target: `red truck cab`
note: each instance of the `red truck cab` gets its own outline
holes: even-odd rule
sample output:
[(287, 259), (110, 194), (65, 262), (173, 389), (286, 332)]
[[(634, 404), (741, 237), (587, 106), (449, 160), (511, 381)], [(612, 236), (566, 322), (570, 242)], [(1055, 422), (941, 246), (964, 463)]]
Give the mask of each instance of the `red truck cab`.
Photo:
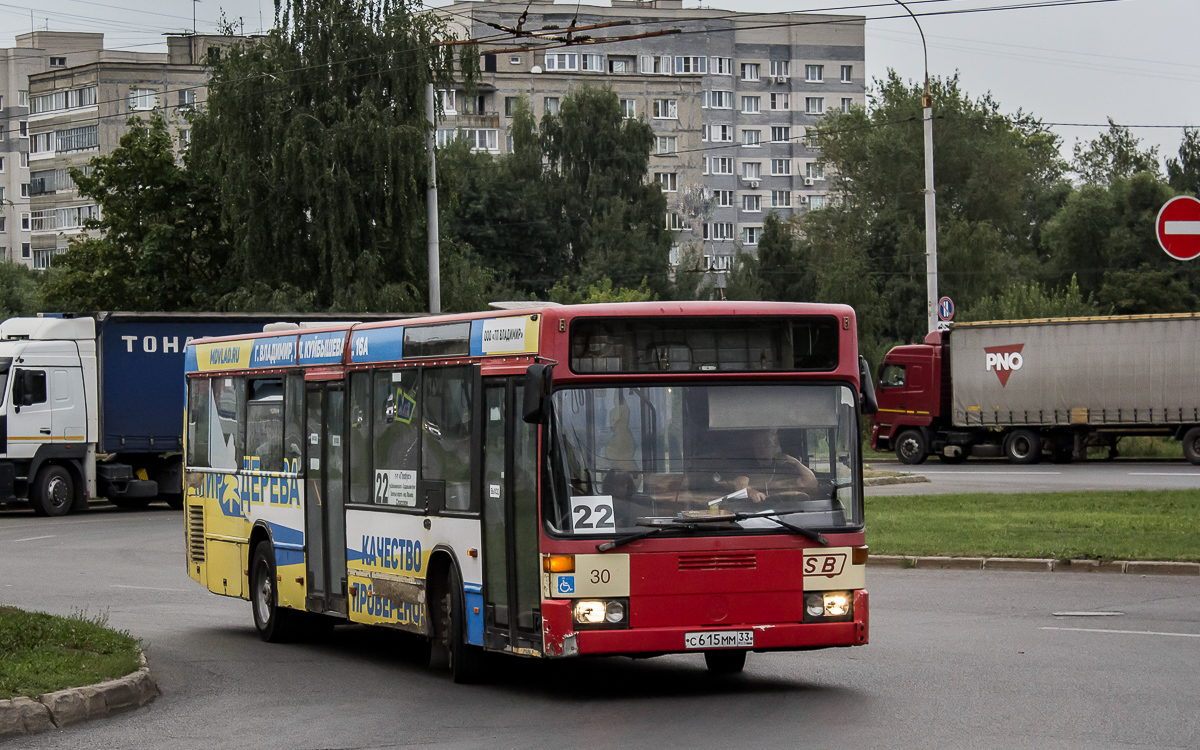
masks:
[(925, 343), (895, 347), (888, 352), (879, 369), (877, 395), (879, 409), (874, 418), (870, 447), (879, 451), (906, 449), (913, 460), (905, 462), (918, 463), (929, 453), (934, 433), (934, 426), (941, 416), (949, 413), (949, 369), (941, 332), (933, 332), (926, 337)]

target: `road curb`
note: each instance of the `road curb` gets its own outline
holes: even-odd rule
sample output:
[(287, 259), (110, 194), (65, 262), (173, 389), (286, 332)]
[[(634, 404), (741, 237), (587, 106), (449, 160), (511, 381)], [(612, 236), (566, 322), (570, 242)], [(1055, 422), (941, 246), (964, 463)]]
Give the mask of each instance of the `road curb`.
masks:
[(863, 482), (866, 487), (904, 484), (915, 483), (929, 483), (930, 481), (927, 477), (920, 475), (905, 475), (903, 476), (892, 476), (864, 478)]
[(0, 701), (0, 741), (19, 736), (35, 734), (57, 728), (61, 729), (79, 723), (112, 716), (144, 706), (154, 700), (160, 693), (142, 653), (140, 669), (123, 677), (91, 685), (42, 694), (35, 700), (23, 696)]
[(1087, 559), (1065, 560), (1030, 558), (968, 557), (886, 555), (869, 555), (868, 565), (878, 567), (963, 570), (1001, 570), (1039, 572), (1116, 573), (1146, 575), (1171, 575), (1200, 576), (1200, 563), (1157, 561), (1100, 561)]

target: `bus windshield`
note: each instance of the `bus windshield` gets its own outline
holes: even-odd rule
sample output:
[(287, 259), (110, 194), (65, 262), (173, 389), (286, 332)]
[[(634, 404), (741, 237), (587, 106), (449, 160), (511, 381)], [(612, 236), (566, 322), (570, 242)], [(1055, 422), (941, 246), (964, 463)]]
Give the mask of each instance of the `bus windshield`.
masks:
[(765, 518), (734, 519), (737, 513), (778, 513), (791, 523), (815, 529), (836, 530), (862, 526), (861, 494), (856, 482), (858, 435), (854, 394), (848, 385), (758, 384), (750, 385), (686, 385), (564, 389), (554, 393), (551, 455), (553, 499), (545, 504), (547, 526), (563, 535), (616, 535), (635, 532), (665, 521), (702, 516), (728, 516), (730, 523), (704, 523), (702, 533), (730, 533), (749, 529), (779, 532), (780, 526)]

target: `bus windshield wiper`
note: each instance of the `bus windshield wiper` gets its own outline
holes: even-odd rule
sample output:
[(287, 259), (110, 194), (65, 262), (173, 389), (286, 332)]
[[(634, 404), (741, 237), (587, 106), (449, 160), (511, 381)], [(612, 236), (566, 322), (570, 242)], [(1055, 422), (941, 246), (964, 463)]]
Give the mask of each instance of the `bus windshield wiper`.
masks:
[(695, 519), (690, 519), (686, 522), (678, 522), (671, 520), (664, 523), (658, 523), (648, 530), (634, 533), (600, 544), (596, 547), (599, 552), (605, 552), (635, 541), (669, 530), (687, 530), (694, 531), (699, 527), (691, 521)]
[(785, 528), (824, 546), (829, 546), (829, 540), (822, 534), (814, 530), (792, 524), (777, 517), (795, 512), (793, 511), (763, 511), (761, 512), (743, 512), (725, 516), (715, 516), (710, 519), (701, 517), (689, 519), (689, 522), (700, 523), (733, 522), (754, 518), (763, 518), (774, 522)]

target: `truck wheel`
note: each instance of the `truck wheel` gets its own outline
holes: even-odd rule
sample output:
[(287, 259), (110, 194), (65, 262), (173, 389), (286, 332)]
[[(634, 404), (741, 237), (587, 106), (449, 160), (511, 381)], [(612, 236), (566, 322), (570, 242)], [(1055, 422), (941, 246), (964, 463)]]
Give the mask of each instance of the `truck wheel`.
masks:
[(1024, 429), (1012, 431), (1005, 442), (1005, 452), (1009, 461), (1014, 464), (1035, 464), (1041, 459), (1041, 438), (1035, 431)]
[(468, 684), (480, 682), (485, 676), (484, 652), (481, 648), (467, 643), (466, 637), (467, 633), (466, 612), (462, 581), (456, 568), (452, 565), (446, 579), (446, 587), (441, 605), (441, 619), (444, 627), (448, 624), (449, 642), (448, 647), (451, 672), (455, 683)]
[(1200, 427), (1194, 427), (1186, 432), (1183, 439), (1183, 454), (1192, 465), (1200, 465)]
[(704, 652), (706, 666), (709, 672), (719, 675), (735, 674), (743, 671), (748, 653), (744, 650), (726, 650), (724, 651), (708, 651)]
[(250, 587), (250, 595), (254, 624), (262, 640), (274, 643), (289, 642), (297, 636), (301, 628), (303, 613), (278, 606), (277, 587), (277, 575), (272, 546), (267, 542), (262, 542), (255, 547), (251, 566)]
[(40, 516), (62, 516), (70, 512), (75, 493), (72, 478), (65, 468), (55, 465), (46, 465), (41, 468), (36, 476), (30, 499), (34, 511)]
[(915, 465), (923, 463), (927, 457), (927, 448), (926, 441), (922, 433), (916, 430), (907, 430), (899, 435), (896, 441), (895, 451), (898, 459), (904, 464)]

